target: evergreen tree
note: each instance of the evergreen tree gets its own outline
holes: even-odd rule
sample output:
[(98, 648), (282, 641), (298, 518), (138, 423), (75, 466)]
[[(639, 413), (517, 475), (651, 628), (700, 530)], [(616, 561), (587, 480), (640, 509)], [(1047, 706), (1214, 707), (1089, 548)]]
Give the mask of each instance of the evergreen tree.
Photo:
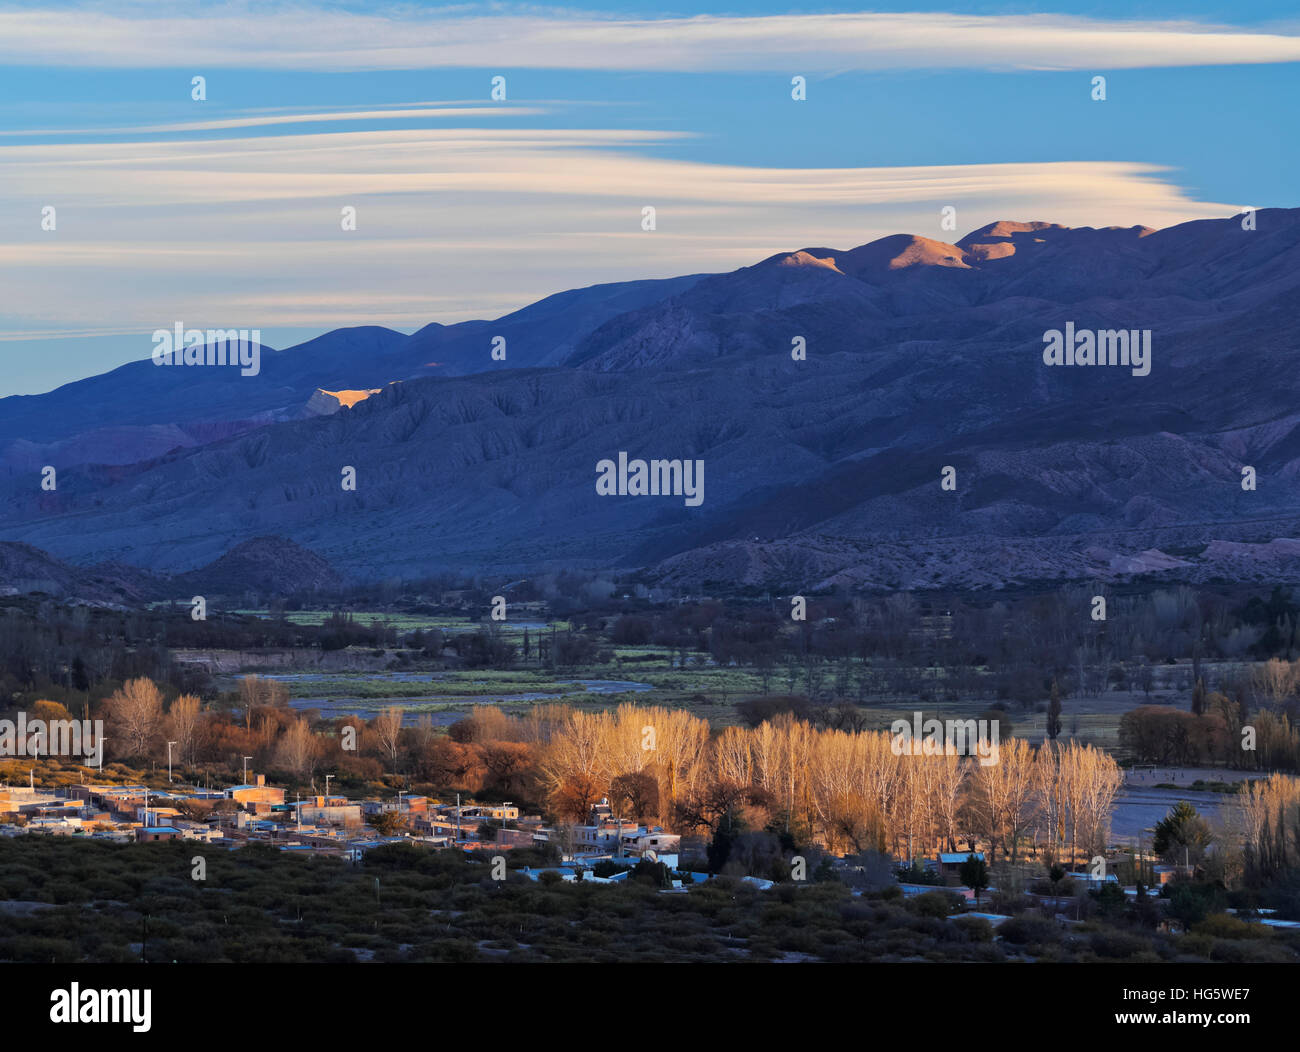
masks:
[(1167, 816), (1154, 827), (1153, 848), (1156, 854), (1179, 865), (1186, 859), (1189, 863), (1198, 861), (1205, 848), (1212, 842), (1213, 836), (1208, 823), (1200, 816), (1193, 806), (1185, 801), (1179, 801), (1171, 809)]
[(1046, 724), (1046, 732), (1049, 739), (1055, 741), (1060, 733), (1062, 725), (1061, 718), (1062, 708), (1059, 687), (1055, 678), (1052, 682)]
[(972, 854), (959, 866), (960, 878), (964, 884), (975, 892), (975, 901), (978, 906), (981, 891), (988, 887), (988, 875), (986, 862)]

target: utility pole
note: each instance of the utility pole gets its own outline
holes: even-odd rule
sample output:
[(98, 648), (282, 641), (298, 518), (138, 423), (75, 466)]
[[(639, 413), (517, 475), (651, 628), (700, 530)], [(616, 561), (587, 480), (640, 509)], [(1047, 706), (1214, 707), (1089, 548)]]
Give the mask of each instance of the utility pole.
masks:
[(460, 817), (461, 813), (460, 800), (460, 795), (459, 791), (456, 795), (456, 843), (458, 847), (461, 837)]
[(254, 757), (248, 756), (243, 756), (243, 784), (248, 785), (248, 780), (247, 765), (248, 761)]

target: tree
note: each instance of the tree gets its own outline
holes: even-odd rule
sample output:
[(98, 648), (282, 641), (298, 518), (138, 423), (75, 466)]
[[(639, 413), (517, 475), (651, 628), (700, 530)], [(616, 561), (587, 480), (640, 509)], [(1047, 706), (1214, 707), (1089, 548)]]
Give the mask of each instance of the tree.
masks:
[(50, 724), (60, 721), (67, 721), (72, 719), (71, 714), (63, 704), (47, 700), (38, 700), (31, 708), (30, 716), (31, 720), (42, 720), (48, 728)]
[(1090, 896), (1096, 901), (1099, 913), (1104, 917), (1111, 918), (1119, 917), (1124, 913), (1127, 903), (1126, 895), (1118, 883), (1108, 883), (1103, 884), (1097, 891), (1091, 892)]
[(613, 779), (610, 786), (609, 799), (616, 814), (622, 814), (640, 823), (657, 816), (659, 808), (659, 781), (647, 770), (623, 773)]
[(303, 776), (309, 773), (318, 751), (319, 741), (311, 731), (308, 722), (305, 718), (297, 718), (288, 725), (277, 746), (275, 755), (277, 764), (299, 776)]
[(1264, 782), (1252, 782), (1246, 786), (1243, 803), (1245, 864), (1248, 879), (1255, 884), (1265, 883), (1281, 872), (1294, 867), (1294, 860), (1300, 852), (1300, 779), (1275, 773)]
[(246, 675), (239, 679), (239, 695), (245, 718), (245, 730), (252, 732), (251, 720), (254, 710), (262, 707), (281, 708), (287, 706), (289, 697), (287, 685), (277, 680), (264, 678), (256, 675)]
[(166, 726), (168, 739), (177, 742), (178, 757), (182, 764), (193, 761), (200, 725), (200, 699), (192, 694), (184, 694), (177, 698), (171, 705), (167, 715)]
[(674, 803), (672, 813), (675, 826), (690, 830), (706, 829), (715, 833), (724, 829), (731, 830), (737, 825), (736, 809), (752, 791), (750, 787), (719, 780), (689, 793)]
[(999, 748), (998, 762), (989, 765), (977, 764), (969, 800), (971, 810), (978, 824), (978, 829), (990, 846), (990, 858), (1000, 845), (1014, 863), (1018, 852), (1018, 842), (1033, 818), (1034, 756), (1032, 749), (1022, 739), (1008, 738)]
[(368, 819), (369, 823), (380, 835), (389, 836), (406, 830), (408, 824), (406, 815), (396, 810), (385, 810), (376, 815), (372, 816)]
[(1059, 688), (1057, 681), (1052, 679), (1049, 705), (1047, 713), (1046, 732), (1049, 739), (1056, 741), (1062, 726), (1061, 719), (1062, 706)]
[(490, 741), (481, 745), (481, 755), (493, 785), (502, 792), (513, 793), (524, 787), (530, 770), (532, 756), (530, 747), (526, 743), (507, 741)]
[(417, 773), (419, 778), (440, 787), (461, 789), (471, 792), (477, 791), (481, 786), (486, 769), (483, 763), (480, 746), (472, 744), (464, 744), (444, 738), (432, 740), (422, 751), (419, 760)]
[(163, 715), (161, 693), (151, 680), (142, 677), (130, 680), (107, 701), (111, 736), (123, 756), (133, 758), (143, 758), (149, 756), (158, 737)]
[(975, 892), (976, 905), (978, 905), (981, 891), (988, 887), (988, 877), (987, 866), (984, 860), (971, 853), (960, 865), (959, 870), (960, 878), (964, 884)]
[(552, 794), (551, 807), (558, 816), (578, 823), (586, 822), (593, 806), (601, 796), (600, 785), (590, 776), (580, 773), (574, 773), (563, 780)]
[(402, 710), (397, 707), (389, 707), (381, 710), (371, 721), (371, 726), (378, 737), (382, 747), (387, 754), (395, 770), (396, 768), (398, 747), (402, 722)]
[(1154, 826), (1153, 848), (1156, 854), (1170, 862), (1178, 863), (1199, 861), (1205, 850), (1214, 839), (1208, 823), (1200, 816), (1193, 806), (1185, 801), (1179, 801), (1171, 809), (1168, 815)]
[(671, 880), (667, 866), (661, 862), (642, 859), (633, 868), (630, 875), (631, 879), (647, 883), (660, 888), (671, 888)]
[(1223, 893), (1213, 885), (1180, 881), (1171, 886), (1167, 911), (1168, 915), (1182, 922), (1187, 928), (1200, 922), (1212, 913), (1222, 912)]
[(1204, 714), (1206, 705), (1206, 690), (1203, 679), (1199, 678), (1196, 681), (1191, 700), (1191, 711), (1195, 716), (1200, 716)]
[(1059, 885), (1066, 875), (1065, 869), (1060, 864), (1053, 864), (1049, 871), (1049, 880), (1052, 886), (1054, 899), (1057, 900), (1055, 906), (1059, 911)]
[(193, 821), (200, 822), (206, 819), (207, 815), (215, 810), (213, 805), (197, 800), (185, 798), (178, 801), (175, 806), (182, 816)]

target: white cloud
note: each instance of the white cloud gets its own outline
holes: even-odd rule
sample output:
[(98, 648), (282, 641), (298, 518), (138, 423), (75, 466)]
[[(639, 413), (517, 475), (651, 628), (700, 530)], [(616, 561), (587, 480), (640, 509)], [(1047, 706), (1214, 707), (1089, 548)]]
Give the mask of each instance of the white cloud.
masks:
[(118, 127), (84, 128), (40, 128), (0, 131), (0, 137), (21, 137), (125, 134), (134, 136), (145, 134), (225, 130), (303, 124), (354, 121), (442, 119), (472, 117), (476, 119), (540, 115), (546, 112), (545, 108), (484, 105), (439, 106), (342, 109), (333, 111), (277, 113), (250, 111), (238, 117), (200, 121)]
[[(1167, 225), (1193, 218), (1232, 215), (1236, 206), (1192, 201), (1154, 165), (1120, 162), (1029, 163), (836, 169), (767, 169), (651, 157), (634, 152), (675, 133), (628, 130), (472, 129), (360, 131), (198, 141), (0, 145), (0, 183), (6, 187), (6, 210), (0, 218), (0, 285), (6, 292), (0, 327), (19, 332), (84, 331), (148, 332), (175, 319), (241, 327), (380, 323), (400, 328), (502, 314), (549, 293), (600, 282), (732, 269), (779, 251), (819, 244), (842, 249), (900, 230), (946, 240), (996, 219), (1042, 219), (1073, 225)], [(938, 223), (945, 204), (958, 208), (958, 232), (944, 232)], [(41, 207), (58, 206), (57, 231), (40, 230)], [(357, 207), (358, 230), (340, 230), (340, 208)], [(657, 207), (658, 230), (640, 230), (642, 206)]]
[(628, 19), (571, 12), (506, 11), (486, 16), (457, 8), (429, 11), (407, 5), (360, 12), (308, 4), (191, 3), (152, 5), (21, 7), (0, 10), (0, 63), (145, 68), (243, 68), (328, 71), (462, 67), (487, 69), (536, 68), (718, 72), (747, 70), (814, 73), (917, 68), (1084, 70), (1300, 61), (1300, 36), (1185, 21), (1094, 19), (1060, 15), (965, 15), (946, 13), (870, 13)]

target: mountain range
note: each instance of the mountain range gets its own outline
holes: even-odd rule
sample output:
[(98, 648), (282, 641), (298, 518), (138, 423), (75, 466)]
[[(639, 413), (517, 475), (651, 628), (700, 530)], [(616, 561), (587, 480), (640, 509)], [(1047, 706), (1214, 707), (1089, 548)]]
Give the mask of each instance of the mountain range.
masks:
[(188, 572), (172, 575), (155, 573), (122, 563), (98, 563), (87, 566), (69, 565), (32, 546), (20, 543), (0, 541), (0, 596), (40, 592), (57, 598), (69, 598), (94, 605), (126, 607), (162, 600), (189, 603), (194, 595), (232, 597), (254, 592), (266, 597), (293, 592), (337, 589), (343, 582), (337, 572), (321, 557), (279, 537), (258, 537), (238, 544), (212, 563)]
[[(640, 570), (645, 578), (689, 587), (856, 588), (1001, 587), (1017, 583), (1148, 574), (1180, 579), (1300, 580), (1300, 382), (1300, 210), (1260, 209), (1251, 230), (1239, 217), (1152, 228), (1070, 228), (1043, 222), (994, 222), (951, 243), (901, 234), (845, 250), (817, 246), (777, 254), (736, 272), (604, 285), (557, 294), (498, 320), (428, 326), (409, 336), (382, 328), (341, 329), (282, 352), (264, 348), (259, 376), (220, 366), (160, 369), (147, 359), (36, 396), (0, 398), (0, 536), (81, 566), (106, 563), (183, 576), (249, 539), (273, 535), (310, 549), (346, 578), (415, 577), (441, 571), (528, 573), (563, 567)], [(704, 503), (690, 508), (680, 497), (598, 495), (597, 462), (620, 455), (704, 462)], [(1150, 375), (1115, 366), (1049, 367), (1043, 358), (1047, 331), (1150, 330)], [(56, 489), (41, 489), (44, 466), (57, 469)], [(492, 359), (493, 338), (504, 337), (506, 361)]]

